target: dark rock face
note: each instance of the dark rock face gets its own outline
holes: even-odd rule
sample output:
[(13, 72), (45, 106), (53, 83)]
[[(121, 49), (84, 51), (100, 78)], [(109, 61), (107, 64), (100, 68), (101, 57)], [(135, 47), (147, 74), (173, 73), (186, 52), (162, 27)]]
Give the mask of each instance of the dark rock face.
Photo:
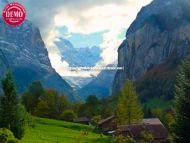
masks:
[(116, 94), (123, 85), (127, 78), (128, 79), (135, 81), (141, 77), (149, 70), (157, 65), (163, 63), (172, 57), (175, 57), (175, 60), (180, 60), (184, 58), (188, 53), (188, 48), (190, 45), (190, 0), (155, 0), (147, 6), (142, 8), (138, 15), (136, 19), (131, 25), (126, 34), (126, 38), (120, 46), (118, 50), (118, 66), (124, 66), (126, 70), (122, 71), (118, 71), (116, 74), (113, 86), (113, 94)]
[(1, 70), (0, 68), (1, 77), (3, 77), (5, 73), (5, 67), (9, 69), (12, 72), (16, 82), (17, 88), (21, 94), (32, 82), (36, 80), (40, 80), (46, 88), (51, 88), (56, 90), (61, 93), (65, 93), (69, 99), (73, 98), (73, 91), (71, 87), (58, 75), (51, 65), (48, 57), (48, 53), (40, 34), (39, 29), (34, 26), (30, 21), (26, 21), (20, 26), (16, 27), (12, 27), (5, 24), (1, 18), (0, 21), (0, 60)]

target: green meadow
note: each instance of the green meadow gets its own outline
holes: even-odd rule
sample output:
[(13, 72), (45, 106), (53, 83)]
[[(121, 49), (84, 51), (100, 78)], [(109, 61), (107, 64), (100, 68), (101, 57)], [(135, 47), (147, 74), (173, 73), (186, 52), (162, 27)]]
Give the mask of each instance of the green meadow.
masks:
[[(99, 134), (95, 132), (95, 128), (92, 126), (90, 126), (79, 124), (67, 122), (55, 120), (50, 119), (38, 118), (35, 117), (33, 123), (34, 121), (34, 126), (32, 127), (27, 127), (24, 138), (21, 141), (21, 143), (108, 143), (110, 142), (110, 138), (106, 136), (102, 136)], [(87, 134), (87, 135), (85, 134), (86, 132)]]

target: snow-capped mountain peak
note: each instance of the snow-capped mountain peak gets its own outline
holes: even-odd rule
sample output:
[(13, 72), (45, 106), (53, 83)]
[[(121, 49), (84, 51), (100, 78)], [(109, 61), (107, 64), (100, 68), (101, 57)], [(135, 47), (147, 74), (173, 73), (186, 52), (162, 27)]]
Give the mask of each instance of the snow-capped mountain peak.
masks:
[(65, 39), (60, 38), (59, 40), (55, 42), (57, 46), (59, 51), (60, 51), (62, 59), (68, 63), (69, 63), (70, 66), (95, 66), (97, 62), (99, 62), (101, 59), (101, 50), (100, 48), (96, 46), (90, 47), (77, 48), (73, 46), (71, 42)]

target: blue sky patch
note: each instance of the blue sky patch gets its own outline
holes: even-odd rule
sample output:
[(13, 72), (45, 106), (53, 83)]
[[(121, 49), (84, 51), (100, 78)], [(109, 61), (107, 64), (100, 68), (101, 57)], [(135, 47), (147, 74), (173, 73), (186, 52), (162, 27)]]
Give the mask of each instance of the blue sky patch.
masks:
[(61, 33), (61, 37), (64, 39), (65, 39), (69, 40), (72, 43), (75, 48), (82, 48), (87, 47), (100, 46), (103, 41), (102, 35), (106, 32), (105, 31), (103, 32), (98, 32), (90, 34), (86, 34), (74, 33), (68, 33), (68, 28), (66, 27), (62, 27), (57, 30)]

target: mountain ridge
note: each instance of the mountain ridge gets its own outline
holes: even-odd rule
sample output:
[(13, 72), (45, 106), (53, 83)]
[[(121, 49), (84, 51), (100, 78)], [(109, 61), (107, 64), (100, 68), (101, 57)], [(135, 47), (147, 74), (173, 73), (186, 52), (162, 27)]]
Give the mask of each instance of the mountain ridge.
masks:
[[(51, 88), (56, 90), (61, 93), (64, 93), (70, 100), (74, 100), (73, 91), (73, 90), (68, 83), (64, 81), (61, 77), (52, 67), (49, 59), (47, 50), (41, 36), (39, 29), (33, 25), (33, 23), (28, 20), (27, 20), (21, 25), (16, 27), (12, 27), (4, 23), (4, 22), (0, 17), (0, 49), (3, 53), (7, 60), (6, 63), (9, 67), (9, 70), (13, 73), (19, 93), (20, 93), (24, 92), (29, 85), (34, 81), (36, 80), (40, 80), (45, 88)], [(5, 76), (3, 74), (2, 78)]]

